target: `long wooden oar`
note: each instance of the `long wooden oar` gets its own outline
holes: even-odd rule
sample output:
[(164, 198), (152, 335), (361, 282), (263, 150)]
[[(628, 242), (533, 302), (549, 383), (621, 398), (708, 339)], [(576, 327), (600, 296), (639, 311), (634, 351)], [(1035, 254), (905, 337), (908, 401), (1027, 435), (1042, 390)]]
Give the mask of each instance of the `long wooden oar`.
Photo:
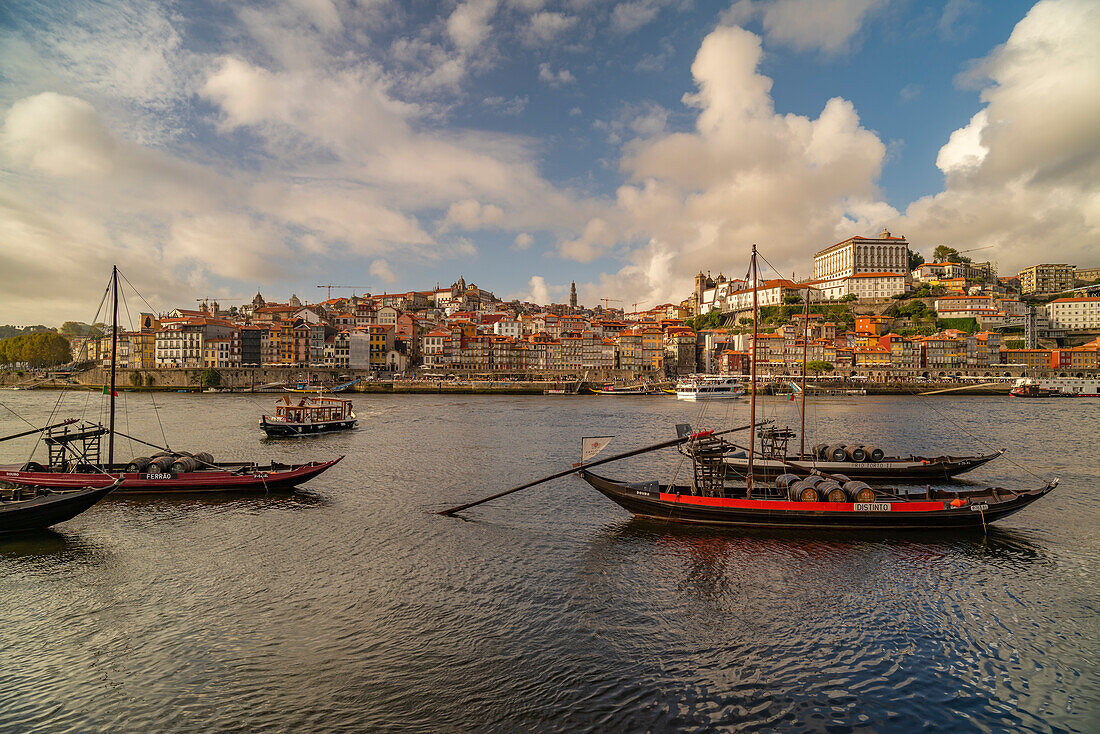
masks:
[(449, 516), (472, 507), (554, 479), (572, 474), (580, 470), (645, 453), (686, 443), (704, 436), (716, 436), (751, 429), (751, 424), (741, 427), (715, 432), (707, 432), (697, 433), (633, 450), (620, 454), (602, 459), (578, 464), (569, 469), (556, 473), (489, 496), (479, 500), (438, 512), (439, 515)]
[(5, 441), (25, 436), (50, 430), (51, 429), (68, 425), (77, 422), (77, 418), (71, 418), (59, 423), (42, 427), (3, 437), (0, 437), (0, 441)]

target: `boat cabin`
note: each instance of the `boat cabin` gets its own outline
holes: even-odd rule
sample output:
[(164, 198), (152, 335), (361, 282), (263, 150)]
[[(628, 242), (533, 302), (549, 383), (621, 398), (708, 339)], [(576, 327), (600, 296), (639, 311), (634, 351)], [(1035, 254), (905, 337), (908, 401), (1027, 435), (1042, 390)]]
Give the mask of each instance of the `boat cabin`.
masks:
[(285, 396), (276, 402), (276, 420), (288, 423), (318, 423), (347, 420), (353, 417), (351, 400), (341, 398), (320, 396), (314, 397), (303, 397), (296, 400), (289, 396)]

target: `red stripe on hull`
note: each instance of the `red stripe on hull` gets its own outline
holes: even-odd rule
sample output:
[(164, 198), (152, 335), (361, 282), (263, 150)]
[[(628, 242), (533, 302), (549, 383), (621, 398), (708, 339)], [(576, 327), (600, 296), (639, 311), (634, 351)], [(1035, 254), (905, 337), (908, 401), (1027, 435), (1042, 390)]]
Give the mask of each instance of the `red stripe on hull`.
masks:
[[(659, 500), (683, 505), (763, 510), (791, 510), (813, 512), (856, 512), (855, 503), (809, 502), (797, 502), (777, 500), (752, 500), (708, 497), (662, 493)], [(945, 503), (941, 501), (928, 501), (896, 502), (880, 501), (872, 504), (890, 504), (890, 512), (920, 512), (941, 511), (945, 509)]]
[(332, 467), (344, 457), (326, 462), (313, 462), (278, 471), (260, 469), (246, 474), (210, 470), (177, 474), (168, 479), (147, 479), (145, 473), (79, 473), (0, 471), (0, 481), (23, 486), (62, 489), (108, 486), (121, 476), (125, 481), (115, 494), (139, 494), (270, 491), (276, 489), (288, 489), (305, 482)]

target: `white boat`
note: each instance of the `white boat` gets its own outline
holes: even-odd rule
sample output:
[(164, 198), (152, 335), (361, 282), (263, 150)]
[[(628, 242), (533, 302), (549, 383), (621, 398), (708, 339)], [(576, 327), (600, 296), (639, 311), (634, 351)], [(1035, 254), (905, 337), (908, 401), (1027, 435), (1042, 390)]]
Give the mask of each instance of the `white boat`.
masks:
[(1092, 378), (1021, 378), (1016, 381), (1010, 394), (1015, 397), (1100, 397), (1100, 379)]
[(714, 375), (698, 375), (678, 382), (676, 388), (677, 399), (694, 400), (735, 399), (743, 396), (746, 392), (744, 386), (734, 378)]

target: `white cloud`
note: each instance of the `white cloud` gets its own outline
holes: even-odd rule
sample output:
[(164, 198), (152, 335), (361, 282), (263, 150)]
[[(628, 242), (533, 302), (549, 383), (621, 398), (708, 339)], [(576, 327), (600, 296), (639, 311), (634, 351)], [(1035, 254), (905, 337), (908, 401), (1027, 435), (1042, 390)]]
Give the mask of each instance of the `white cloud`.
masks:
[(532, 246), (534, 239), (529, 233), (520, 233), (515, 237), (512, 249), (519, 251), (523, 251), (528, 249)]
[(978, 69), (990, 80), (980, 97), (987, 104), (965, 127), (955, 131), (940, 152), (936, 164), (947, 174), (944, 192), (911, 203), (897, 228), (915, 240), (928, 243), (948, 242), (959, 248), (994, 244), (997, 248), (981, 254), (996, 259), (1003, 273), (1055, 257), (1056, 261), (1091, 265), (1100, 264), (1100, 135), (1100, 49), (1095, 42), (1100, 35), (1100, 6), (1088, 0), (1042, 0), (1016, 26), (1007, 42), (985, 59)]
[(396, 281), (396, 277), (387, 261), (382, 259), (372, 261), (369, 271), (372, 276), (386, 283), (392, 283)]
[(545, 44), (553, 41), (565, 31), (576, 25), (578, 19), (574, 16), (569, 16), (559, 12), (542, 11), (533, 14), (524, 28), (521, 36), (527, 45), (534, 45)]
[(490, 227), (500, 226), (504, 219), (504, 212), (500, 207), (492, 204), (483, 205), (474, 199), (468, 199), (451, 204), (443, 221), (440, 226), (441, 231), (458, 228), (470, 231)]
[(989, 151), (982, 143), (982, 134), (988, 123), (988, 110), (982, 110), (973, 116), (968, 125), (953, 132), (947, 144), (942, 147), (937, 157), (936, 166), (945, 173), (950, 173), (967, 168), (973, 168), (979, 166), (985, 158)]
[[(809, 267), (807, 253), (857, 232), (848, 231), (854, 221), (877, 228), (897, 217), (890, 208), (877, 206), (877, 182), (886, 148), (876, 136), (862, 127), (852, 103), (837, 97), (827, 102), (817, 119), (775, 112), (770, 94), (771, 81), (757, 72), (762, 54), (759, 37), (739, 28), (721, 27), (705, 37), (692, 67), (698, 90), (684, 99), (699, 110), (694, 133), (667, 133), (647, 115), (637, 117), (638, 125), (623, 125), (624, 133), (636, 136), (624, 146), (622, 165), (629, 181), (618, 189), (615, 205), (591, 219), (579, 237), (559, 243), (560, 255), (583, 262), (623, 252), (624, 267), (599, 282), (604, 295), (630, 296), (658, 301), (680, 301), (691, 287), (691, 277), (701, 268), (730, 273), (743, 271), (751, 243), (757, 242), (786, 277), (795, 269), (805, 275)], [(868, 212), (884, 219), (870, 222)]]
[(541, 305), (546, 305), (550, 303), (549, 289), (544, 278), (540, 276), (532, 276), (529, 281), (529, 290), (527, 294), (521, 297), (521, 300)]
[(62, 177), (104, 176), (112, 169), (116, 143), (91, 104), (83, 100), (50, 92), (45, 92), (12, 104), (0, 133), (0, 145), (11, 161), (18, 165), (53, 176)]
[(614, 32), (627, 34), (632, 33), (654, 20), (661, 8), (661, 3), (656, 0), (635, 0), (620, 3), (613, 9), (611, 17), (611, 25)]
[(562, 69), (555, 72), (548, 63), (541, 63), (539, 67), (539, 79), (547, 83), (553, 87), (558, 87), (577, 81), (572, 73), (567, 69)]
[(496, 11), (497, 5), (496, 0), (470, 0), (459, 4), (447, 20), (447, 31), (450, 38), (457, 48), (467, 52), (475, 51), (489, 36), (492, 30), (489, 22)]
[(816, 50), (831, 53), (840, 53), (848, 48), (870, 15), (887, 4), (888, 0), (756, 0), (739, 0), (722, 16), (725, 23), (742, 24), (754, 18), (761, 18), (768, 42), (790, 46), (799, 51)]

